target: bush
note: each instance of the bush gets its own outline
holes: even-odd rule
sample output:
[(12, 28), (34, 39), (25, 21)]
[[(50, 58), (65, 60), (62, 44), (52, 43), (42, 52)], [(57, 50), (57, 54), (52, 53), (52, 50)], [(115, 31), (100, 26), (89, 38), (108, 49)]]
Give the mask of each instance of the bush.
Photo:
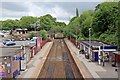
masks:
[(30, 39), (35, 36), (33, 35), (36, 34), (32, 31), (29, 36)]
[(47, 31), (45, 30), (40, 30), (40, 35), (43, 39), (44, 41), (47, 37)]
[(116, 42), (116, 36), (114, 34), (110, 34), (104, 33), (100, 35), (99, 40), (106, 42), (110, 44), (114, 45), (118, 44)]

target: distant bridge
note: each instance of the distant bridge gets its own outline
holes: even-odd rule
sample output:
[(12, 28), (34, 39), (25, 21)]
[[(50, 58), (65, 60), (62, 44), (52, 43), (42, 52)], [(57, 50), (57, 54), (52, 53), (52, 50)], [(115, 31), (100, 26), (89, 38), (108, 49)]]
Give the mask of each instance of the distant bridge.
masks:
[(64, 37), (63, 33), (56, 33), (54, 37), (56, 39), (63, 39)]

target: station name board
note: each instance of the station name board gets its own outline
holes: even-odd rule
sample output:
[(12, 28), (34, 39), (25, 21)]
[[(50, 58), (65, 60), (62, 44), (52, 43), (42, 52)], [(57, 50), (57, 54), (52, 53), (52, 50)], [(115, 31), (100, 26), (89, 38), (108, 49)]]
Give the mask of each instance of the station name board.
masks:
[(23, 60), (23, 57), (13, 57), (13, 60)]

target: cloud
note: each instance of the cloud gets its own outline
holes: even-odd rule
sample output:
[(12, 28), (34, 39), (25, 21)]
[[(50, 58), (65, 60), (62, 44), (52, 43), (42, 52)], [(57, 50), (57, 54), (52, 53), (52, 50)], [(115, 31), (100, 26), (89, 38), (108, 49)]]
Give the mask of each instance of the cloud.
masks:
[(28, 9), (27, 5), (23, 4), (25, 3), (19, 2), (20, 3), (16, 2), (2, 2), (2, 8), (5, 9), (13, 11), (28, 11), (29, 7)]
[(77, 7), (78, 9), (80, 14), (85, 10), (89, 10), (94, 9), (96, 5), (100, 3), (101, 2), (33, 2), (27, 1), (29, 2), (25, 1), (27, 2), (22, 3), (24, 2), (1, 2), (0, 5), (1, 6), (1, 5), (2, 3), (2, 7), (1, 8), (0, 6), (1, 11), (3, 12), (0, 12), (1, 13), (2, 13), (2, 18), (0, 18), (0, 20), (3, 20), (8, 18), (13, 19), (11, 18), (16, 19), (14, 18), (18, 19), (22, 17), (23, 16), (33, 16), (37, 17), (42, 16), (46, 14), (51, 14), (52, 16), (57, 18), (57, 21), (65, 21), (67, 23), (71, 17), (75, 16), (75, 11)]
[[(26, 1), (33, 2), (102, 2), (107, 0), (29, 0), (28, 0)], [(24, 2), (26, 0), (1, 0), (1, 2)], [(108, 0), (109, 1), (111, 0)]]

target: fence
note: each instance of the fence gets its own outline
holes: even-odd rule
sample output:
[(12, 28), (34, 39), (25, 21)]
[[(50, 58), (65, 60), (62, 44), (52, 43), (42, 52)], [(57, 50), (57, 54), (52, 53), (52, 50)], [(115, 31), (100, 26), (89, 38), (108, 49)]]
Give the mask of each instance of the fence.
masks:
[(68, 37), (69, 40), (76, 46), (80, 45), (79, 44), (78, 41), (76, 44), (76, 40), (75, 40), (72, 38)]

